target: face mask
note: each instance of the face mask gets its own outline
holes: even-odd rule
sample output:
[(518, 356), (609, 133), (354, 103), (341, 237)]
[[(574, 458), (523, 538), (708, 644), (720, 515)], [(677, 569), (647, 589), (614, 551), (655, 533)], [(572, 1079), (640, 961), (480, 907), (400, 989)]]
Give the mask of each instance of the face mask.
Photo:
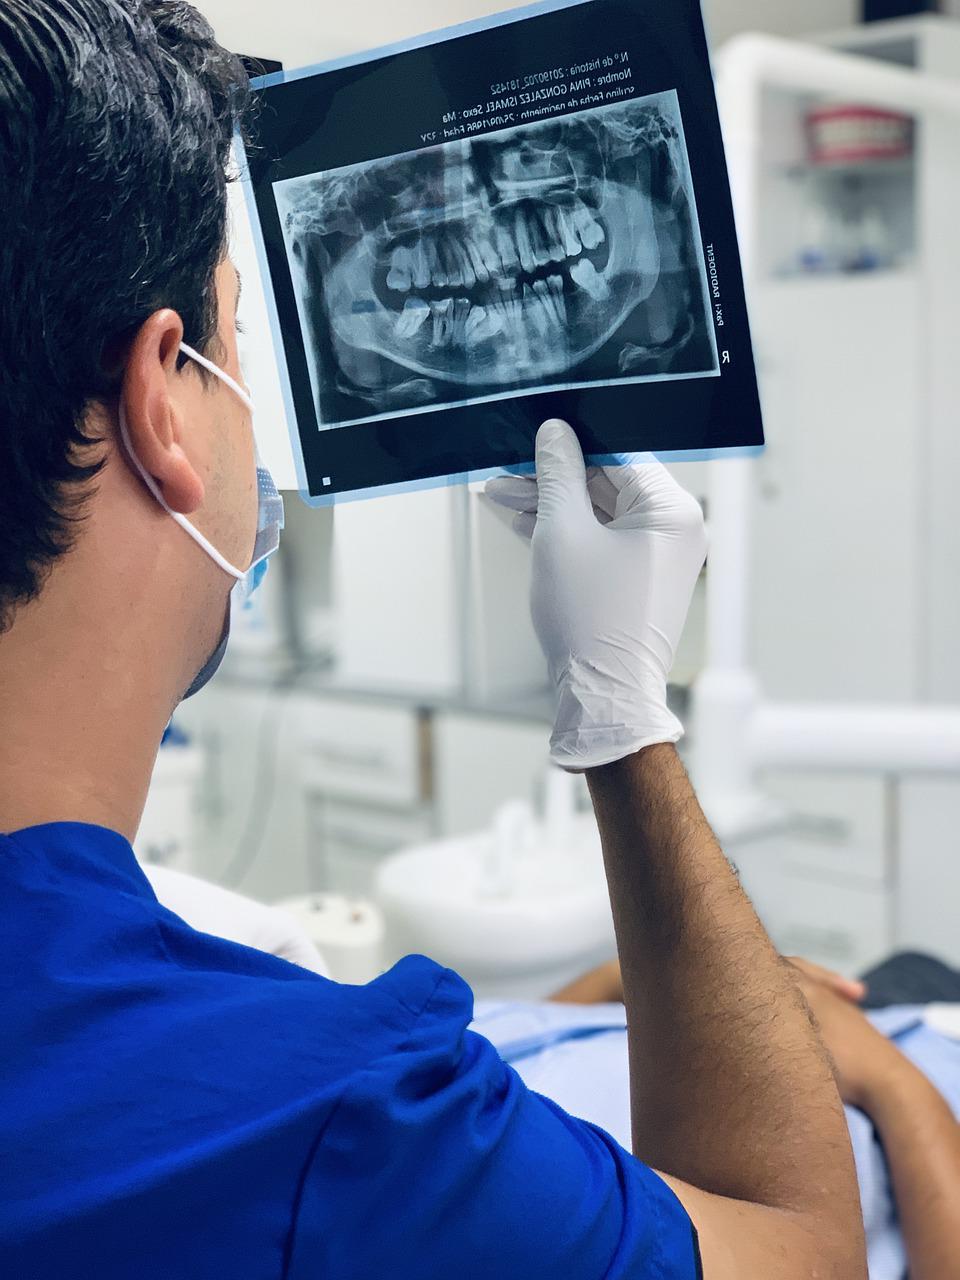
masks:
[[(246, 604), (264, 577), (268, 566), (268, 558), (277, 550), (284, 521), (283, 501), (270, 474), (257, 457), (258, 517), (257, 532), (251, 563), (248, 569), (242, 570), (232, 565), (184, 515), (171, 509), (155, 481), (143, 466), (132, 447), (122, 399), (119, 414), (120, 435), (128, 455), (144, 483), (158, 503), (225, 573), (235, 579), (231, 598), (239, 604)], [(216, 648), (194, 680), (184, 696), (191, 697), (207, 684), (220, 666), (226, 650), (230, 627), (230, 609), (228, 605), (220, 639)], [(227, 373), (185, 343), (180, 343), (181, 352), (202, 366), (230, 388), (253, 414), (253, 403), (247, 391)]]

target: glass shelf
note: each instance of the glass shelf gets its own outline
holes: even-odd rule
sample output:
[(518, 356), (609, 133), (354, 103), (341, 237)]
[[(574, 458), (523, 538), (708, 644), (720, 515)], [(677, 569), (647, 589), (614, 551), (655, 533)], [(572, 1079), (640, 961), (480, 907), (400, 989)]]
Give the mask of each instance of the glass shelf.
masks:
[(776, 167), (778, 173), (787, 178), (797, 180), (807, 180), (820, 177), (829, 178), (867, 179), (886, 178), (912, 178), (915, 172), (916, 161), (914, 156), (894, 159), (880, 159), (855, 162), (819, 163), (805, 162), (795, 162)]
[(767, 277), (768, 281), (780, 284), (820, 284), (844, 282), (849, 283), (910, 276), (917, 264), (914, 256), (905, 256), (880, 266), (852, 268), (843, 268), (837, 267), (817, 269), (804, 269), (798, 266), (783, 266), (773, 269)]

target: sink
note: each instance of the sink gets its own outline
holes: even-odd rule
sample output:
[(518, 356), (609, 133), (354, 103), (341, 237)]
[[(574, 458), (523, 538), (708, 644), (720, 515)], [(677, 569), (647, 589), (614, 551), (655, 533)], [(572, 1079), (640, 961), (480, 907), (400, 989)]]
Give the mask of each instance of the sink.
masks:
[(480, 997), (542, 998), (616, 952), (613, 925), (596, 823), (592, 815), (574, 817), (560, 835), (512, 806), (500, 814), (493, 830), (410, 848), (386, 859), (377, 876), (376, 897), (385, 917), (387, 957), (391, 962), (410, 952), (420, 952), (460, 973)]

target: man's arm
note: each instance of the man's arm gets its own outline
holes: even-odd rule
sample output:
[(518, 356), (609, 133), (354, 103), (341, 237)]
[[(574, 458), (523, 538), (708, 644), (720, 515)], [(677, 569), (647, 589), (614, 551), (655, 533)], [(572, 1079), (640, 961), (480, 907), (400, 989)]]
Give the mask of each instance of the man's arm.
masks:
[(511, 476), (488, 484), (488, 496), (514, 511), (513, 526), (533, 541), (532, 616), (559, 698), (550, 756), (561, 767), (587, 773), (600, 825), (618, 935), (629, 1030), (636, 1153), (668, 1174), (700, 1232), (706, 1280), (859, 1280), (865, 1273), (863, 1232), (852, 1156), (837, 1093), (792, 973), (778, 959), (708, 827), (674, 750), (683, 728), (666, 703), (667, 678), (706, 551), (702, 511), (657, 462), (586, 472), (579, 444), (570, 426), (554, 419), (537, 433), (537, 482)]
[(872, 1025), (856, 1004), (829, 989), (805, 961), (795, 960), (806, 995), (834, 1063), (842, 1098), (870, 1116), (883, 1145), (892, 1180), (897, 1211), (907, 1251), (911, 1280), (960, 1280), (960, 1125), (945, 1100), (919, 1069)]
[(699, 1229), (707, 1276), (712, 1280), (817, 1276), (851, 1280), (865, 1274), (857, 1184), (845, 1121), (833, 1077), (791, 967), (778, 957), (709, 828), (673, 746), (659, 745), (587, 774), (602, 836), (617, 933), (628, 1019), (634, 1154), (665, 1173)]

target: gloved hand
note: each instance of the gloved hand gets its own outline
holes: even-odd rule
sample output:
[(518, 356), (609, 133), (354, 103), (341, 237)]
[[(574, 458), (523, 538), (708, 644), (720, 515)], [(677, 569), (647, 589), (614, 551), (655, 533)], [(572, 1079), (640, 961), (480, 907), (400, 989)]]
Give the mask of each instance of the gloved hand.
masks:
[(533, 622), (560, 697), (551, 747), (552, 761), (569, 770), (583, 770), (614, 762), (655, 743), (679, 741), (684, 730), (666, 706), (666, 683), (707, 547), (701, 507), (656, 460), (637, 465), (586, 470), (580, 446), (572, 427), (557, 419), (543, 424), (537, 436), (536, 479), (507, 476), (488, 481), (484, 496), (510, 513), (513, 528), (532, 541), (533, 559), (531, 601)]

